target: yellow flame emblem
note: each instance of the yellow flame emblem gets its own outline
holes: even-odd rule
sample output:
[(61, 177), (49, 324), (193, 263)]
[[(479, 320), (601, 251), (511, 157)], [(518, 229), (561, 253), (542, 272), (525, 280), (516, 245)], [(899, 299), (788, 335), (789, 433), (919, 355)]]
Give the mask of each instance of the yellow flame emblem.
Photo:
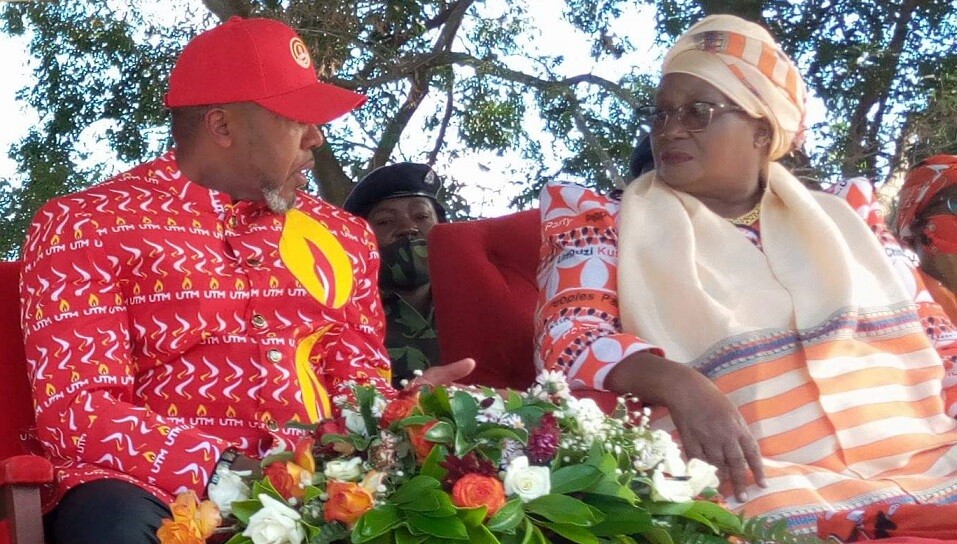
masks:
[(201, 404), (197, 409), (196, 411), (196, 415), (200, 417), (203, 417), (207, 415), (207, 410), (205, 406)]
[(210, 280), (209, 284), (209, 288), (212, 290), (217, 290), (219, 287), (219, 281), (214, 277)]
[(182, 289), (187, 290), (191, 290), (192, 288), (192, 283), (189, 277), (187, 277), (189, 276), (185, 277), (182, 283)]
[(98, 306), (99, 304), (99, 299), (95, 294), (91, 294), (88, 299), (88, 305), (92, 307)]
[(164, 287), (163, 283), (159, 280), (158, 279), (154, 285), (154, 291), (155, 293), (159, 293), (163, 291)]
[(234, 418), (236, 416), (236, 412), (233, 406), (231, 405), (227, 408), (226, 412), (226, 416), (230, 418)]
[(70, 305), (67, 300), (63, 299), (62, 299), (59, 304), (59, 308), (60, 312), (66, 312), (70, 310)]
[(287, 267), (311, 296), (324, 305), (336, 309), (341, 308), (351, 297), (354, 285), (354, 276), (349, 256), (339, 240), (323, 225), (303, 212), (293, 209), (287, 213), (279, 245), (280, 257)]
[(332, 414), (330, 398), (326, 389), (313, 370), (310, 358), (313, 347), (330, 329), (332, 325), (329, 325), (303, 339), (297, 347), (295, 355), (296, 372), (302, 394), (303, 403), (309, 418), (309, 423), (318, 423), (322, 417)]
[(172, 404), (168, 407), (167, 414), (170, 417), (176, 417), (178, 414), (178, 410), (175, 404)]

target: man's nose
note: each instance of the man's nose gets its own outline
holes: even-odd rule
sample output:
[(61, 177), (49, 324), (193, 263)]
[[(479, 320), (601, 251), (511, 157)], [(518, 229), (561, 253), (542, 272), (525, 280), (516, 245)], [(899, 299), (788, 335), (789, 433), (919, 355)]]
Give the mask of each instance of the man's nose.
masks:
[(310, 124), (306, 126), (306, 131), (303, 136), (302, 145), (302, 149), (311, 149), (320, 147), (325, 143), (325, 139), (320, 127), (316, 125)]

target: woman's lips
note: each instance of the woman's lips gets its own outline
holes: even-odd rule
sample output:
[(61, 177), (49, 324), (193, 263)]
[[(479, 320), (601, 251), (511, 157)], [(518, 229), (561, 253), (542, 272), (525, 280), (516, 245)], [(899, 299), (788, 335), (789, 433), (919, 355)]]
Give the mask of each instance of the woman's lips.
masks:
[(666, 165), (674, 165), (689, 161), (693, 158), (691, 155), (687, 153), (679, 151), (665, 151), (660, 156), (662, 163)]

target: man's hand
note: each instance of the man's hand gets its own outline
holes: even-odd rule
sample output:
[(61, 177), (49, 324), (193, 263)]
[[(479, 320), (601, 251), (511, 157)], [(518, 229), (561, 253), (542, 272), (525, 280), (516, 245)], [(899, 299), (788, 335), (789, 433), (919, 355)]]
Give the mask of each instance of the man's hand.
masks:
[(416, 378), (410, 382), (408, 387), (412, 388), (429, 385), (433, 386), (438, 385), (450, 385), (459, 380), (469, 375), (474, 369), (476, 365), (475, 361), (469, 357), (446, 365), (431, 367), (425, 370), (422, 375)]

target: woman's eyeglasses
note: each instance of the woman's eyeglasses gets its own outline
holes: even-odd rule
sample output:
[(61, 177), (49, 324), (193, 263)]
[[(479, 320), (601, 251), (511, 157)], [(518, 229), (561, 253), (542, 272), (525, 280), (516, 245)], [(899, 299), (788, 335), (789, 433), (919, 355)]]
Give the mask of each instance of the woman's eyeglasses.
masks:
[(939, 198), (930, 203), (919, 213), (919, 217), (925, 219), (934, 215), (957, 215), (957, 196), (947, 196), (949, 197)]
[(721, 113), (733, 111), (745, 111), (740, 107), (728, 104), (698, 101), (682, 105), (676, 108), (659, 108), (655, 106), (648, 106), (639, 111), (649, 119), (652, 130), (661, 130), (666, 126), (669, 118), (675, 118), (686, 131), (693, 132), (702, 132), (711, 124), (716, 112)]

